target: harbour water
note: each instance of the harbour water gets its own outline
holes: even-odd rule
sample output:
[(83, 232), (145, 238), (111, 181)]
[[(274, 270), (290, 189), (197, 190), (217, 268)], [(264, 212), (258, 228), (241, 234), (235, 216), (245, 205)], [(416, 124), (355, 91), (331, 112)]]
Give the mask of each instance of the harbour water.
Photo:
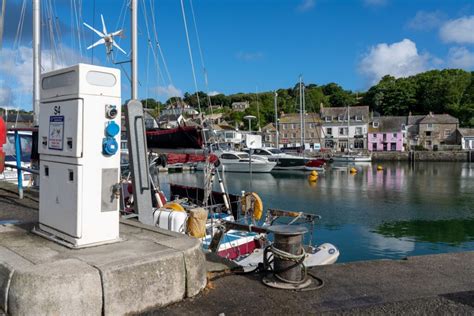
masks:
[[(474, 249), (474, 164), (464, 163), (426, 163), (418, 162), (414, 167), (406, 163), (383, 163), (383, 171), (376, 171), (377, 163), (359, 167), (359, 173), (352, 175), (344, 169), (333, 169), (320, 176), (317, 182), (311, 184), (307, 179), (308, 173), (282, 171), (277, 173), (252, 175), (252, 187), (262, 198), (265, 208), (269, 207), (320, 214), (322, 218), (316, 226), (313, 239), (315, 243), (330, 242), (337, 246), (342, 252), (338, 262), (379, 259), (399, 259), (407, 256), (465, 251)], [(165, 193), (169, 194), (169, 182), (192, 186), (202, 186), (203, 173), (196, 173), (180, 173), (160, 174), (160, 181)], [(239, 173), (229, 173), (224, 176), (229, 193), (236, 194), (249, 189), (249, 174)]]

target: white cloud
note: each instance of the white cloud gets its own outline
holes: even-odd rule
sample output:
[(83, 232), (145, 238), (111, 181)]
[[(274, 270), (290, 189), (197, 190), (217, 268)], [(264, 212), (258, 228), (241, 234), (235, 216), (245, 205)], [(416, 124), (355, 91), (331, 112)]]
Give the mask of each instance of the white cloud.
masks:
[(450, 67), (454, 68), (458, 68), (465, 69), (469, 70), (474, 68), (474, 52), (472, 52), (466, 48), (464, 47), (454, 47), (449, 50), (448, 54), (448, 58), (447, 62)]
[[(0, 53), (0, 82), (0, 86), (2, 97), (9, 91), (9, 100), (11, 100), (11, 106), (19, 106), (22, 108), (31, 107), (31, 101), (33, 71), (32, 48), (27, 46), (21, 46), (16, 50), (4, 47)], [(57, 55), (53, 53), (54, 59), (51, 58), (52, 54), (52, 50), (42, 50), (42, 72), (46, 72), (75, 64), (86, 60), (77, 53), (77, 52), (64, 45)], [(13, 105), (13, 102), (20, 102), (17, 100), (22, 100), (22, 104)], [(2, 101), (0, 96), (0, 103)]]
[(297, 11), (304, 12), (311, 10), (315, 5), (315, 0), (302, 0), (298, 6), (296, 8)]
[(448, 21), (441, 27), (440, 32), (440, 36), (443, 41), (447, 43), (451, 42), (458, 43), (465, 43), (474, 44), (474, 15), (468, 16), (470, 17), (465, 16), (458, 19)]
[(1, 81), (0, 82), (0, 107), (5, 108), (10, 107), (14, 100), (13, 99), (13, 95), (10, 87), (6, 85), (5, 84), (3, 80)]
[(171, 84), (167, 85), (169, 86), (159, 86), (155, 88), (156, 93), (160, 96), (165, 96), (169, 98), (172, 97), (178, 97), (182, 96), (182, 91)]
[(366, 5), (373, 6), (382, 6), (387, 4), (388, 0), (364, 0), (364, 2)]
[(217, 91), (211, 91), (207, 94), (210, 96), (215, 96), (221, 93)]
[(371, 83), (376, 83), (382, 77), (389, 74), (395, 77), (406, 77), (427, 70), (432, 58), (427, 54), (419, 54), (415, 43), (408, 39), (403, 39), (402, 41), (390, 44), (384, 43), (371, 47), (369, 51), (361, 61), (359, 65), (359, 69), (363, 74), (367, 76)]
[(418, 11), (413, 19), (412, 19), (407, 23), (407, 27), (411, 29), (416, 30), (426, 31), (434, 29), (441, 25), (444, 18), (444, 14), (440, 11), (435, 11), (431, 12), (425, 11)]
[(265, 56), (264, 55), (262, 52), (248, 52), (240, 51), (236, 54), (236, 58), (240, 60), (247, 61), (253, 61), (261, 59)]

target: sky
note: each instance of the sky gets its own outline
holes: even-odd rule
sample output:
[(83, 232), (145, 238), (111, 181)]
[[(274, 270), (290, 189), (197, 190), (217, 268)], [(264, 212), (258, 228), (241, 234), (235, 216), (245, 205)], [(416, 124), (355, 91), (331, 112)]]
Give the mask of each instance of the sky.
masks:
[[(335, 82), (352, 91), (364, 91), (386, 74), (403, 77), (432, 69), (457, 68), (474, 71), (474, 2), (459, 0), (183, 0), (196, 79), (194, 83), (180, 0), (139, 0), (139, 99), (149, 97), (164, 101), (170, 97), (188, 92), (193, 93), (196, 88), (211, 94), (265, 91), (294, 86), (300, 73), (306, 83), (324, 84)], [(85, 49), (100, 38), (83, 25), (83, 21), (101, 30), (100, 14), (103, 14), (108, 32), (123, 29), (124, 37), (114, 39), (126, 52), (130, 53), (130, 13), (126, 6), (128, 0), (48, 0), (42, 1), (42, 69), (46, 71), (83, 62), (118, 68), (112, 61), (127, 61), (130, 57), (116, 50), (107, 58), (104, 45), (89, 50)], [(31, 0), (11, 0), (7, 1), (3, 47), (0, 53), (0, 107), (31, 109), (32, 65), (31, 34)], [(124, 101), (130, 97), (129, 64), (122, 64), (122, 97)], [(25, 6), (24, 24), (20, 22), (23, 2)]]

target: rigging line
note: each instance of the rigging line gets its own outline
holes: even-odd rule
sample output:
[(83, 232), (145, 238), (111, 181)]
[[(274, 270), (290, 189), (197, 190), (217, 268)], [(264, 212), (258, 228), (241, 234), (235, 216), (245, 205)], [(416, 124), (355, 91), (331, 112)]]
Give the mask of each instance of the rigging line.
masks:
[(184, 6), (184, 2), (185, 1), (181, 0), (181, 6), (183, 19), (185, 30), (188, 48), (189, 55), (191, 64), (193, 77), (196, 94), (198, 105), (199, 110), (201, 118), (201, 123), (202, 121), (202, 114), (200, 101), (198, 92), (198, 88), (196, 78), (195, 72), (194, 63), (192, 55), (192, 51), (190, 43), (187, 25), (185, 11)]
[(210, 107), (211, 115), (213, 114), (212, 104), (211, 101), (211, 97), (209, 94), (208, 75), (207, 70), (205, 66), (202, 50), (200, 40), (200, 38), (197, 26), (193, 5), (193, 1), (189, 0), (191, 9), (194, 27), (196, 36), (201, 63), (203, 70), (204, 79), (207, 92), (208, 102), (208, 106)]
[(72, 0), (73, 2), (73, 7), (74, 5), (73, 11), (74, 15), (72, 19), (75, 24), (77, 33), (75, 32), (72, 33), (75, 34), (77, 35), (78, 46), (81, 58), (83, 57), (82, 47), (81, 40), (81, 28), (79, 22), (79, 18), (78, 13), (76, 0)]
[[(93, 10), (92, 14), (93, 16), (92, 27), (95, 28), (95, 12), (96, 2), (97, 1), (93, 0)], [(94, 47), (92, 47), (91, 50), (91, 64), (93, 64), (94, 54)], [(90, 35), (91, 39), (91, 43), (93, 38), (92, 35), (92, 34)]]
[[(151, 40), (150, 35), (148, 21), (148, 16), (146, 7), (145, 0), (142, 0), (143, 6), (143, 10), (145, 21), (146, 28), (147, 34), (148, 43), (151, 44)], [(165, 81), (161, 71), (159, 67), (159, 62), (157, 57), (153, 46), (150, 46), (151, 48), (155, 63), (157, 69), (158, 75), (160, 75), (163, 81), (164, 83)]]
[(153, 29), (154, 33), (155, 44), (157, 47), (167, 76), (170, 83), (170, 84), (174, 86), (173, 81), (170, 74), (165, 58), (163, 51), (160, 44), (159, 45), (157, 29), (156, 25), (157, 25), (155, 17), (154, 8), (154, 2), (151, 0), (149, 0), (151, 12)]
[(147, 55), (146, 72), (146, 95), (145, 104), (145, 108), (148, 108), (148, 102), (149, 84), (149, 56), (150, 46), (150, 42), (148, 39)]
[(17, 31), (15, 37), (13, 45), (13, 49), (16, 50), (18, 47), (21, 40), (21, 36), (23, 27), (25, 14), (26, 8), (26, 0), (23, 0), (23, 2), (21, 10), (19, 22), (17, 27)]

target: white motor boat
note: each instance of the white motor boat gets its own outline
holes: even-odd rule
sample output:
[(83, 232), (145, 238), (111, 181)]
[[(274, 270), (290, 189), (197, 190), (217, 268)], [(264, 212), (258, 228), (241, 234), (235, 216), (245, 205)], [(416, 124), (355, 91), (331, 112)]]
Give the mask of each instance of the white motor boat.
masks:
[[(262, 157), (252, 155), (251, 162), (251, 167), (250, 164), (250, 158), (249, 154), (245, 152), (231, 151), (224, 151), (222, 152), (216, 152), (219, 158), (220, 164), (218, 168), (222, 171), (227, 172), (242, 172), (246, 173), (250, 172), (250, 167), (252, 172), (253, 173), (267, 173), (271, 171), (278, 164), (275, 162)], [(204, 166), (203, 163), (199, 163), (196, 169), (202, 171)]]
[(300, 156), (292, 155), (285, 153), (279, 149), (273, 148), (267, 147), (269, 148), (262, 148), (254, 149), (252, 153), (252, 157), (255, 156), (267, 158), (270, 161), (276, 162), (276, 166), (275, 166), (274, 170), (306, 170), (306, 164), (313, 159)]
[(337, 155), (333, 156), (332, 158), (334, 162), (338, 162), (357, 163), (364, 163), (371, 162), (372, 158), (370, 154), (366, 155), (361, 153), (345, 153), (347, 154)]

